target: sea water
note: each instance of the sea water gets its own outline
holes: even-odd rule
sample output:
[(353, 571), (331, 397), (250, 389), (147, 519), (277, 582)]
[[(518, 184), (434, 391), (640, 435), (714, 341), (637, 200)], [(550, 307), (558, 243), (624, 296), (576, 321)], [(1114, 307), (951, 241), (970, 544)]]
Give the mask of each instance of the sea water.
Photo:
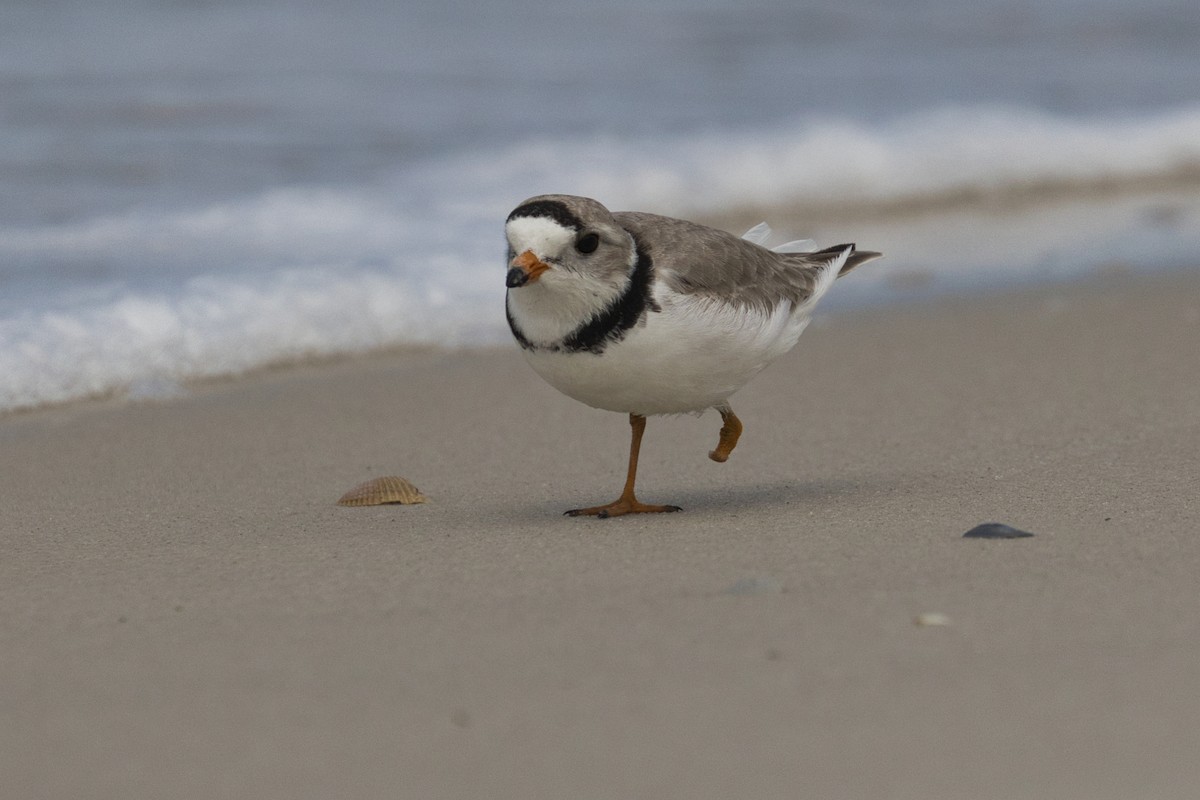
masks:
[(769, 0), (468, 0), (314, 3), (288, 1), (30, 0), (0, 7), (0, 411), (105, 394), (167, 392), (190, 378), (234, 374), (272, 363), (401, 345), (470, 346), (504, 341), (502, 219), (522, 198), (544, 192), (584, 193), (611, 206), (709, 219), (737, 209), (788, 209), (788, 217), (767, 219), (783, 239), (816, 235), (824, 245), (852, 239), (888, 255), (830, 295), (834, 305), (1014, 282), (1069, 278), (1100, 269), (1146, 270), (1195, 264), (1200, 238), (1200, 5), (1192, 0), (996, 0), (983, 2), (847, 0), (821, 5)]

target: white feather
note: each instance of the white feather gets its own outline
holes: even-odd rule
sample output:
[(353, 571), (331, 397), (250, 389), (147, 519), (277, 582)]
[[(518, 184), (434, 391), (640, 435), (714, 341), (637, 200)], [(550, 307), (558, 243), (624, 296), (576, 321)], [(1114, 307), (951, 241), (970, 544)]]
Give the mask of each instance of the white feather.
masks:
[(559, 252), (569, 245), (575, 235), (573, 231), (546, 217), (518, 217), (505, 223), (507, 237), (517, 254), (529, 249), (540, 258), (544, 258), (548, 255)]
[(773, 251), (779, 253), (809, 253), (814, 252), (818, 249), (815, 241), (811, 239), (802, 239), (790, 241), (772, 248)]
[[(771, 248), (775, 253), (809, 253), (817, 250), (817, 243), (811, 239), (802, 239), (800, 240), (793, 240)], [(741, 238), (764, 247), (772, 234), (772, 230), (766, 222), (761, 222), (745, 232)]]
[(764, 247), (767, 240), (768, 240), (772, 232), (768, 224), (764, 221), (756, 225), (745, 232), (741, 238)]

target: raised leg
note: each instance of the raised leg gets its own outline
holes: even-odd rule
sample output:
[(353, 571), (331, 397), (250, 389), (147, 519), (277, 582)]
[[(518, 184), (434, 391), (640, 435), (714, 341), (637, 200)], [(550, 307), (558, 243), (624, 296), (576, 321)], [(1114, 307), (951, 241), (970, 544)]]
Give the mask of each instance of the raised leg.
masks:
[(680, 511), (679, 506), (667, 505), (651, 505), (642, 503), (636, 499), (634, 489), (640, 446), (646, 423), (646, 417), (630, 413), (631, 440), (627, 479), (620, 497), (614, 502), (601, 506), (570, 510), (564, 513), (569, 516), (578, 516), (585, 515), (605, 518), (634, 513), (656, 513)]
[(719, 436), (719, 441), (717, 447), (709, 453), (709, 458), (717, 462), (725, 462), (735, 447), (743, 430), (743, 425), (730, 408), (719, 409), (723, 423)]

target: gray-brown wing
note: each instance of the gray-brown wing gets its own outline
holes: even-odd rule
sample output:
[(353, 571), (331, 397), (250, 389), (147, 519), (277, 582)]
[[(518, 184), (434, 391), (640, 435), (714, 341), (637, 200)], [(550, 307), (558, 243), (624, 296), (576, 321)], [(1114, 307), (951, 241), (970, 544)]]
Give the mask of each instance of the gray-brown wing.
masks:
[[(673, 289), (683, 294), (705, 296), (737, 306), (756, 308), (768, 312), (785, 299), (798, 305), (811, 295), (820, 268), (839, 256), (850, 244), (813, 253), (779, 254), (729, 233), (682, 220), (639, 212), (618, 212), (613, 217), (635, 237), (644, 252), (652, 259), (657, 275)], [(863, 252), (862, 257), (844, 265), (842, 273), (878, 254)]]

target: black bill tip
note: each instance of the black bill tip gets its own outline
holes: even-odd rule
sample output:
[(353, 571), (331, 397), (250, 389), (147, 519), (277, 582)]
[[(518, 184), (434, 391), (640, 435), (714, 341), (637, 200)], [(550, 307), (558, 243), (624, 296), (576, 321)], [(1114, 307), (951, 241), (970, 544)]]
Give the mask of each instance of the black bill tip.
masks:
[(517, 288), (525, 285), (529, 279), (528, 273), (520, 268), (514, 267), (508, 271), (506, 278), (506, 286), (509, 288)]

